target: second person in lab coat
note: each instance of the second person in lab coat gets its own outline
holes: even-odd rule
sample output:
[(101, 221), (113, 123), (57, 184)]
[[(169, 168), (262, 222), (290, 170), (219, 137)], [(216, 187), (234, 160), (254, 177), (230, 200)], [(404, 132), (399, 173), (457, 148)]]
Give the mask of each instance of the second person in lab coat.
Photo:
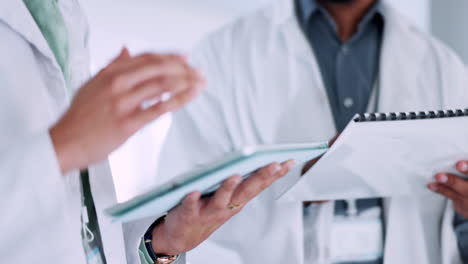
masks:
[[(275, 0), (271, 5), (235, 22), (204, 40), (194, 52), (193, 59), (210, 80), (207, 92), (177, 114), (164, 151), (160, 176), (169, 175), (248, 144), (297, 143), (327, 140), (339, 133), (355, 113), (370, 112), (415, 111), (433, 109), (465, 108), (468, 104), (468, 78), (467, 69), (453, 51), (415, 26), (384, 0)], [(272, 263), (325, 264), (335, 263), (444, 264), (468, 262), (460, 253), (466, 250), (467, 232), (456, 232), (467, 223), (464, 217), (454, 223), (455, 211), (450, 200), (431, 194), (420, 197), (409, 197), (331, 202), (321, 204), (292, 199), (273, 202), (277, 195), (287, 189), (302, 174), (301, 168), (259, 197), (200, 247), (189, 254), (191, 263), (218, 263), (221, 259), (227, 264)]]

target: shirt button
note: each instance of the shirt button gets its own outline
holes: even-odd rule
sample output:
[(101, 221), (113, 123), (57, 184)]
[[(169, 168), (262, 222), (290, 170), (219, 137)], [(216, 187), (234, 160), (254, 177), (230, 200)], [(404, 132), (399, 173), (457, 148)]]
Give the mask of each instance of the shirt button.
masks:
[(343, 46), (341, 49), (341, 50), (343, 54), (347, 54), (349, 50), (348, 46)]
[(354, 105), (354, 101), (353, 99), (348, 97), (347, 99), (346, 97), (343, 103), (346, 108), (350, 108)]

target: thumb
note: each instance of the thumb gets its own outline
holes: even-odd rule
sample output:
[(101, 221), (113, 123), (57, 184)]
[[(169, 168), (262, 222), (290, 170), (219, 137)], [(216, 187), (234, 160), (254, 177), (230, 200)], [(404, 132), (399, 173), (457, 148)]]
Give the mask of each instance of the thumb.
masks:
[(112, 63), (113, 63), (123, 60), (131, 58), (130, 54), (127, 48), (125, 47), (124, 46), (118, 56), (114, 59)]

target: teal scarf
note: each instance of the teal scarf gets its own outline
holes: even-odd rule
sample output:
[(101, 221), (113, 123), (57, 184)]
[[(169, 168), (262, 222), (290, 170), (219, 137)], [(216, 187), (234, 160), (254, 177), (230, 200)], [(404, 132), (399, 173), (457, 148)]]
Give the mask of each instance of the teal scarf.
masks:
[(69, 66), (69, 48), (68, 33), (66, 25), (60, 9), (58, 5), (58, 0), (23, 0), (40, 29), (50, 48), (55, 56), (56, 60), (62, 71), (66, 81), (68, 84), (70, 80)]

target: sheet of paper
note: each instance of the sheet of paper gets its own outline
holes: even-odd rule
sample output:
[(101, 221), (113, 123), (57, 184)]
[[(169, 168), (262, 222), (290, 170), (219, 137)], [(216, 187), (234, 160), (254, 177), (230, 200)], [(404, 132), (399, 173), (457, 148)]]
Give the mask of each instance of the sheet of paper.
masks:
[(350, 199), (399, 196), (406, 195), (419, 195), (429, 192), (425, 186), (432, 181), (436, 172), (450, 172), (455, 173), (455, 163), (460, 160), (468, 159), (468, 117), (454, 117), (451, 118), (416, 120), (351, 123), (335, 144), (314, 167), (305, 174), (281, 199), (309, 201)]

